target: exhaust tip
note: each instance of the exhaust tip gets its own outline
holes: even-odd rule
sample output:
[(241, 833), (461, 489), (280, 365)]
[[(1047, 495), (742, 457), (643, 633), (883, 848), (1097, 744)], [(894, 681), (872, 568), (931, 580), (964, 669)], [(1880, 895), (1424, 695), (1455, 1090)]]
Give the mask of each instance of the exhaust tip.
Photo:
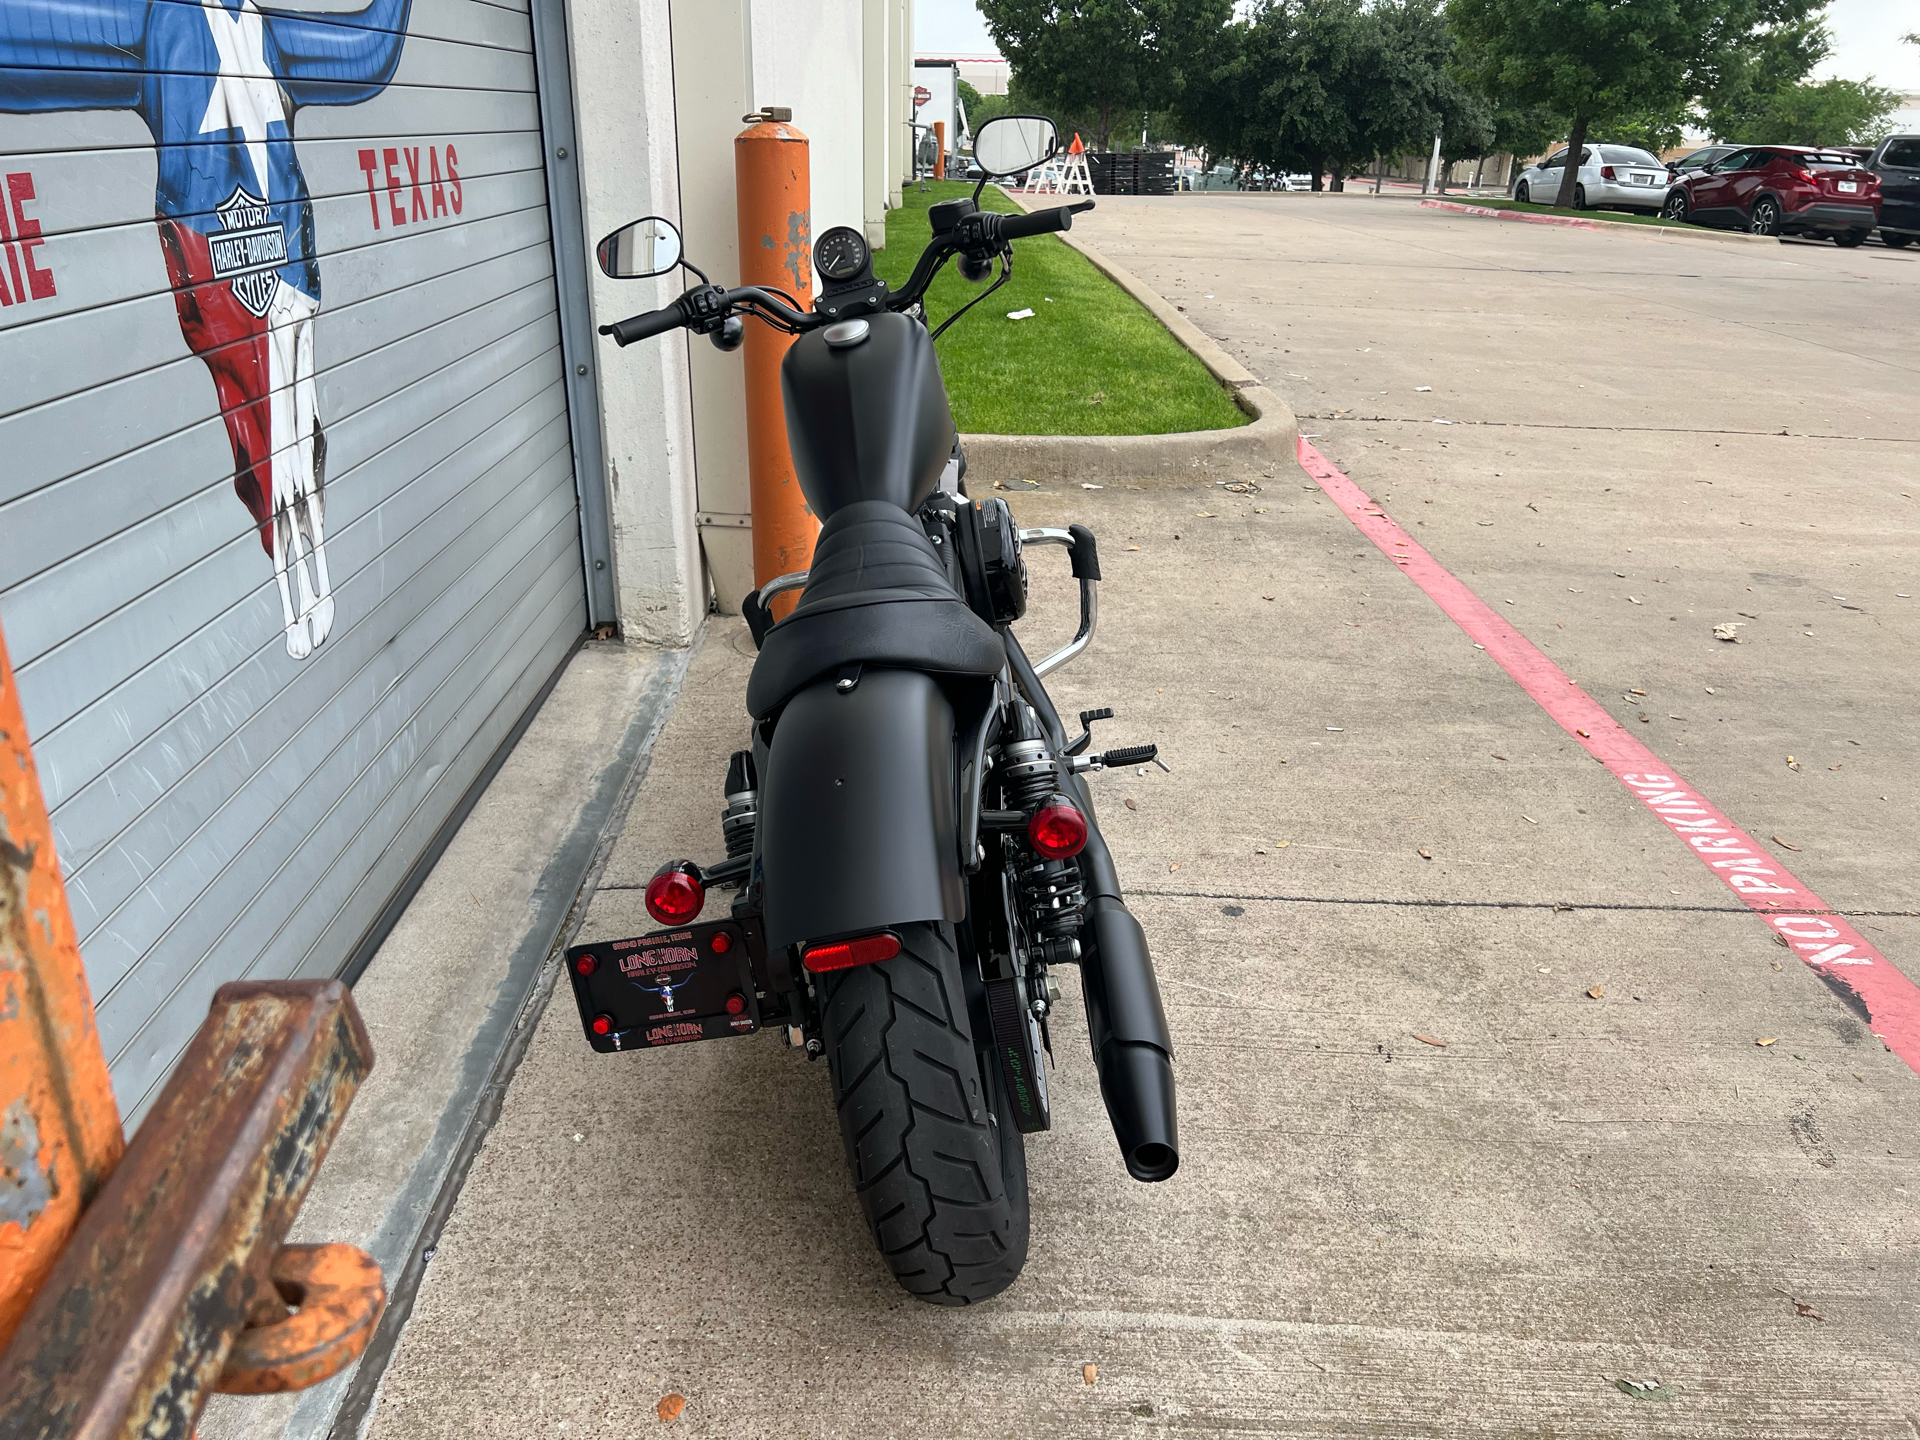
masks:
[(1179, 1162), (1178, 1154), (1171, 1146), (1159, 1143), (1148, 1143), (1137, 1146), (1126, 1157), (1126, 1166), (1132, 1178), (1144, 1182), (1152, 1183), (1167, 1180), (1176, 1172)]

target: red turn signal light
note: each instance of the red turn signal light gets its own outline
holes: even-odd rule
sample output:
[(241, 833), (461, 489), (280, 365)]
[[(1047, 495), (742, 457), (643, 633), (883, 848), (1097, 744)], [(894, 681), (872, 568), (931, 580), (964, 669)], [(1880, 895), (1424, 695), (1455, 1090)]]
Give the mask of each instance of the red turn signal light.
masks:
[(604, 1014), (599, 1014), (592, 1021), (590, 1027), (594, 1035), (605, 1036), (611, 1034), (615, 1027), (611, 1016)]
[(704, 905), (705, 896), (704, 885), (698, 867), (687, 861), (674, 861), (661, 868), (648, 883), (645, 892), (645, 903), (650, 916), (663, 925), (684, 925), (697, 917)]
[(728, 996), (725, 1002), (725, 1009), (729, 1015), (738, 1016), (745, 1012), (747, 1005), (745, 995), (737, 991)]
[(597, 971), (597, 958), (591, 954), (583, 954), (574, 960), (574, 967), (577, 973), (584, 977), (590, 976)]
[(805, 968), (815, 973), (831, 972), (884, 961), (897, 957), (901, 948), (898, 936), (889, 931), (872, 935), (810, 948), (804, 952), (803, 961)]
[(1050, 859), (1064, 859), (1076, 855), (1084, 848), (1088, 835), (1086, 818), (1079, 809), (1062, 799), (1056, 798), (1040, 809), (1029, 822), (1027, 830), (1030, 843), (1039, 854)]

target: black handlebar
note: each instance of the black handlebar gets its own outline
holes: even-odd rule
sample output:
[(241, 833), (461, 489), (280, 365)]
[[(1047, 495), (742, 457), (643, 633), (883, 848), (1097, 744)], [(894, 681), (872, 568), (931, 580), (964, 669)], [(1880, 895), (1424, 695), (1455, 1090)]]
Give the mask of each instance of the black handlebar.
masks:
[(666, 332), (684, 324), (686, 319), (679, 302), (664, 307), (600, 327), (599, 333), (610, 336), (622, 347)]
[[(790, 333), (813, 329), (828, 323), (829, 317), (796, 309), (779, 293), (752, 286), (723, 291), (708, 284), (690, 291), (668, 306), (599, 327), (599, 333), (611, 337), (622, 347), (690, 324), (705, 334), (735, 307), (742, 307)], [(906, 309), (918, 302), (936, 272), (954, 253), (984, 252), (976, 258), (987, 260), (1013, 240), (1071, 229), (1073, 214), (1094, 208), (1091, 198), (1081, 203), (1024, 214), (973, 212), (959, 230), (939, 232), (920, 259), (907, 286), (889, 298), (889, 309)]]
[(1070, 230), (1073, 214), (1093, 208), (1094, 201), (1089, 200), (1077, 205), (1053, 208), (1022, 215), (1004, 215), (999, 226), (999, 236), (1004, 240), (1013, 240), (1043, 234)]

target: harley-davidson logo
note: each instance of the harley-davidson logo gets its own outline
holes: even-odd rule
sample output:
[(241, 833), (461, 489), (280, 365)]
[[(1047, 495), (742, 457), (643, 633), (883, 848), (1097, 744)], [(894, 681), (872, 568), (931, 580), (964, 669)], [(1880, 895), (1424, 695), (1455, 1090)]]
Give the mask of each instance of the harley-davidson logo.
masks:
[(232, 292), (246, 310), (258, 318), (266, 316), (277, 282), (276, 271), (289, 260), (285, 230), (274, 220), (268, 203), (237, 186), (229, 200), (215, 208), (223, 228), (221, 232), (207, 236), (214, 278), (228, 280)]

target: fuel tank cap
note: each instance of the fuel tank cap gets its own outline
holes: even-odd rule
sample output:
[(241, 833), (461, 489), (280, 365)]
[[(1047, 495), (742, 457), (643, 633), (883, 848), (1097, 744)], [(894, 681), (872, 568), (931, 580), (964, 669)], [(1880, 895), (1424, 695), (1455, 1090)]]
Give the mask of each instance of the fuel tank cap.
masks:
[(868, 337), (870, 328), (867, 319), (855, 318), (830, 325), (821, 332), (829, 347), (837, 349), (851, 348), (864, 342)]

